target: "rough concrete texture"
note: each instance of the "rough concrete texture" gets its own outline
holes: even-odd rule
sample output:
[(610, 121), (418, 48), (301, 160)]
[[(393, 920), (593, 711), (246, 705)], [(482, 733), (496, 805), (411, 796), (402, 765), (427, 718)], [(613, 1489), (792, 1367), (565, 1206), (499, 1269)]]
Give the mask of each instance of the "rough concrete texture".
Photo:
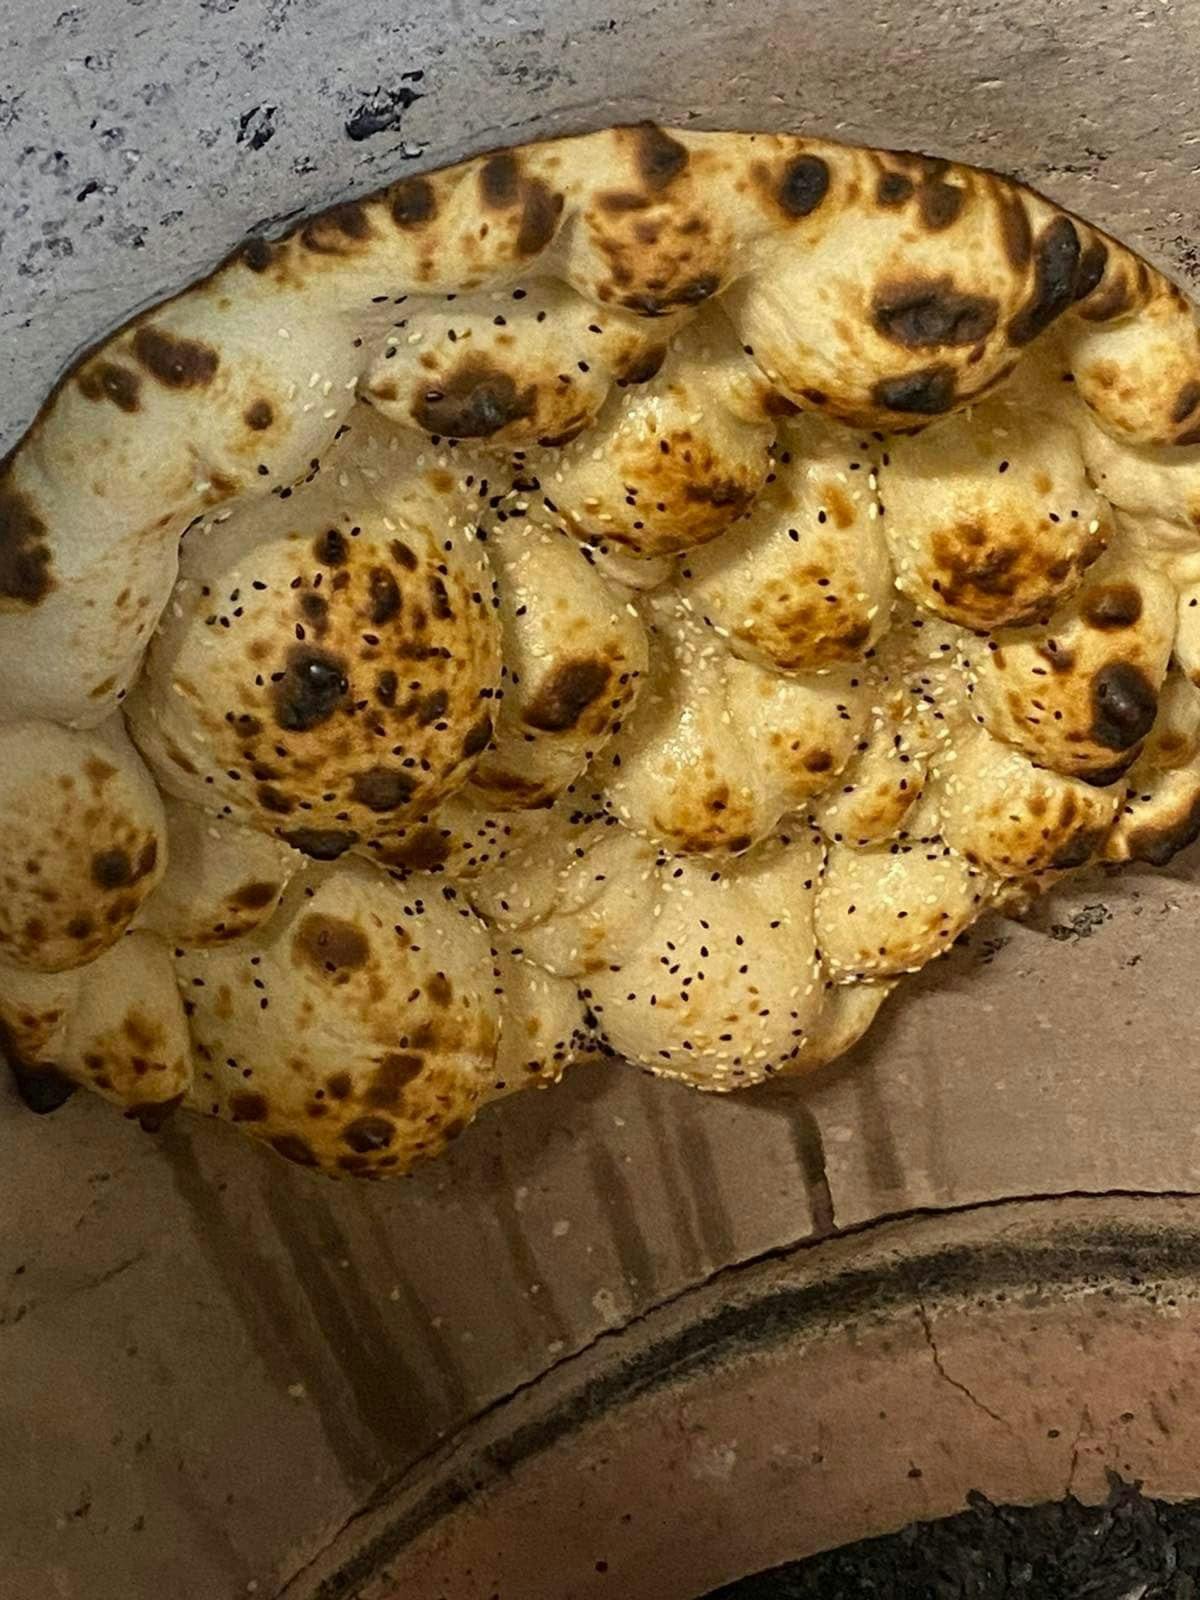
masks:
[[(208, 1125), (180, 1127), (154, 1142), (87, 1096), (44, 1122), (0, 1101), (0, 1589), (14, 1600), (211, 1600), (309, 1590), (303, 1571), (358, 1513), (467, 1418), (611, 1329), (732, 1262), (883, 1211), (1077, 1188), (1200, 1189), (1200, 1129), (1183, 1071), (1200, 1049), (1192, 951), (1200, 894), (1188, 871), (1087, 885), (1040, 914), (1048, 934), (991, 925), (925, 979), (854, 1061), (805, 1090), (719, 1103), (611, 1068), (583, 1071), (551, 1096), (526, 1096), (487, 1115), (448, 1160), (398, 1187), (367, 1192), (314, 1181)], [(939, 4), (693, 0), (417, 5), (385, 0), (60, 0), (50, 7), (0, 0), (0, 167), (3, 177), (0, 431), (9, 443), (71, 353), (140, 305), (206, 269), (251, 227), (490, 144), (644, 116), (703, 126), (794, 127), (935, 151), (1008, 169), (1129, 239), (1183, 279), (1200, 278), (1200, 8), (1191, 3)]]

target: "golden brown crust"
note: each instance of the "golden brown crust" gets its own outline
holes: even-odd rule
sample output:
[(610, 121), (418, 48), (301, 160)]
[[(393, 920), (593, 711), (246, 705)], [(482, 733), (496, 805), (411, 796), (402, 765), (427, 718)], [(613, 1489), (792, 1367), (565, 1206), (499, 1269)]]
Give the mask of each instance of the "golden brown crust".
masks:
[(96, 1088), (153, 1124), (183, 1095), (306, 1166), (380, 1177), (440, 1148), (490, 1098), (557, 1075), (597, 1039), (651, 1069), (715, 1090), (814, 1065), (852, 1044), (894, 980), (938, 954), (990, 905), (1010, 905), (1091, 859), (1163, 861), (1200, 831), (1200, 331), (1180, 291), (1117, 242), (1007, 179), (930, 158), (781, 135), (674, 133), (647, 124), (483, 155), (310, 217), (279, 239), (250, 239), (205, 281), (142, 314), (80, 359), (0, 469), (0, 873), (0, 1028), (15, 1061)]

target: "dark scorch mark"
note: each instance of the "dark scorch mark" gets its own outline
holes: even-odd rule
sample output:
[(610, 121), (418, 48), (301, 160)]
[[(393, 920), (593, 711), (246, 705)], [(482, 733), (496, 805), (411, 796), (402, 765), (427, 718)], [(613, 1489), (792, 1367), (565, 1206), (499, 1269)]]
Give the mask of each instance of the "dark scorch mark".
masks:
[[(352, 141), (360, 142), (384, 132), (397, 132), (401, 129), (404, 114), (422, 95), (408, 83), (403, 82), (395, 89), (377, 87), (344, 122), (346, 134)], [(402, 78), (419, 81), (423, 72), (401, 74)]]
[(239, 119), (236, 141), (239, 145), (246, 144), (251, 150), (256, 151), (264, 147), (274, 136), (276, 132), (275, 120), (278, 108), (273, 105), (257, 105), (243, 114)]

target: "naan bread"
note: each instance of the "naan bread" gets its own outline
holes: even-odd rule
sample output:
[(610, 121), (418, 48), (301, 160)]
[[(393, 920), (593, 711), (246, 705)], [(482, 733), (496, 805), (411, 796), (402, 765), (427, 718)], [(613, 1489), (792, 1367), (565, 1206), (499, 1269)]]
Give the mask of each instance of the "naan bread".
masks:
[(153, 1127), (178, 1103), (232, 1123), (295, 1162), (328, 1172), (385, 1177), (444, 1147), (488, 1101), (554, 1080), (580, 1055), (604, 1054), (712, 1091), (812, 1069), (852, 1046), (900, 979), (942, 953), (989, 907), (1017, 907), (1089, 860), (1165, 862), (1200, 831), (1200, 330), (1182, 293), (1116, 241), (1007, 179), (928, 158), (779, 135), (674, 133), (647, 124), (489, 154), (334, 208), (278, 238), (250, 238), (206, 281), (133, 319), (68, 372), (0, 471), (0, 1039), (29, 1104), (46, 1111), (84, 1083)]

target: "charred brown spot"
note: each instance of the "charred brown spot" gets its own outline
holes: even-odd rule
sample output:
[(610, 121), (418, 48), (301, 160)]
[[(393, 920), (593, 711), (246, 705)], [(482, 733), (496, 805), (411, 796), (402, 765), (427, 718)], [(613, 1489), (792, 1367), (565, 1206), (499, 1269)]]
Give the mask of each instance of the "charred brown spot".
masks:
[(494, 729), (490, 715), (484, 715), (472, 727), (464, 737), (462, 746), (463, 756), (468, 759), (476, 756), (486, 749), (492, 738)]
[(322, 637), (328, 630), (328, 618), (329, 604), (322, 594), (310, 591), (302, 593), (299, 602), (299, 609), (306, 620), (312, 627), (318, 638)]
[(447, 1140), (457, 1139), (465, 1130), (468, 1124), (468, 1119), (461, 1117), (450, 1119), (442, 1128), (442, 1135)]
[(1150, 732), (1157, 710), (1157, 692), (1140, 668), (1129, 662), (1114, 662), (1100, 669), (1093, 679), (1091, 695), (1092, 715), (1091, 735), (1095, 742), (1109, 749), (1123, 751), (1139, 743)]
[(1200, 444), (1200, 423), (1196, 426), (1180, 433), (1174, 442), (1180, 446), (1190, 446)]
[(686, 148), (656, 125), (647, 121), (635, 128), (635, 158), (639, 172), (648, 189), (658, 191), (667, 187), (688, 165), (689, 154)]
[(753, 499), (753, 490), (745, 484), (733, 479), (712, 479), (714, 480), (686, 481), (683, 487), (684, 500), (689, 504), (706, 505), (717, 509), (730, 511), (731, 519), (749, 506)]
[(1074, 287), (1074, 297), (1077, 301), (1085, 299), (1093, 293), (1103, 277), (1108, 261), (1108, 247), (1102, 239), (1093, 239), (1082, 253), (1076, 275)]
[(1121, 583), (1096, 590), (1089, 597), (1083, 608), (1084, 619), (1095, 628), (1104, 631), (1114, 631), (1134, 626), (1141, 616), (1143, 607), (1141, 594), (1133, 584)]
[(371, 236), (370, 218), (363, 206), (356, 202), (348, 202), (330, 207), (302, 229), (300, 236), (302, 245), (317, 254), (342, 254), (342, 246), (337, 237), (360, 242)]
[(912, 181), (902, 173), (887, 170), (879, 178), (876, 189), (876, 199), (879, 204), (886, 207), (893, 207), (901, 205), (911, 198), (914, 188)]
[(426, 986), (426, 992), (433, 1003), (443, 1008), (449, 1005), (453, 997), (452, 984), (441, 972), (435, 974)]
[(605, 691), (610, 679), (610, 669), (605, 662), (597, 660), (582, 660), (564, 663), (553, 671), (542, 685), (526, 712), (524, 720), (530, 727), (547, 732), (562, 732), (574, 727), (587, 708)]
[(295, 809), (295, 802), (287, 795), (269, 783), (264, 782), (259, 784), (256, 793), (259, 802), (264, 809), (276, 815), (285, 816), (290, 815)]
[(344, 663), (340, 657), (319, 649), (296, 647), (290, 651), (283, 678), (272, 687), (273, 709), (277, 725), (286, 731), (305, 732), (327, 721), (334, 713), (349, 687)]
[(286, 832), (282, 836), (284, 841), (314, 859), (327, 861), (337, 859), (358, 841), (358, 834), (351, 830), (303, 828)]
[(1092, 293), (1078, 308), (1078, 314), (1085, 320), (1099, 322), (1111, 320), (1125, 313), (1132, 305), (1132, 296), (1129, 284), (1123, 274), (1117, 274), (1106, 286)]
[(352, 799), (375, 813), (383, 813), (394, 810), (408, 803), (411, 799), (416, 787), (416, 780), (406, 772), (379, 766), (355, 775), (351, 789)]
[(396, 1131), (394, 1124), (386, 1118), (378, 1116), (365, 1116), (352, 1121), (342, 1132), (342, 1138), (354, 1151), (363, 1154), (388, 1148), (395, 1141)]
[(0, 598), (12, 599), (31, 606), (40, 603), (50, 592), (54, 585), (50, 577), (51, 552), (47, 539), (48, 529), (25, 495), (11, 488), (0, 488)]
[(296, 955), (321, 971), (337, 973), (359, 970), (367, 963), (370, 950), (368, 940), (358, 927), (343, 919), (312, 911), (302, 919), (293, 941), (293, 949)]
[(443, 865), (450, 855), (450, 841), (442, 831), (430, 825), (422, 825), (398, 840), (388, 842), (380, 859), (389, 867), (422, 871), (431, 871)]
[(254, 272), (260, 273), (268, 269), (273, 259), (274, 249), (270, 242), (258, 236), (251, 236), (242, 245), (240, 255), (242, 262)]
[(1071, 220), (1063, 215), (1050, 223), (1037, 241), (1034, 250), (1034, 288), (1026, 304), (1008, 323), (1008, 333), (1011, 344), (1019, 346), (1029, 343), (1055, 320), (1074, 300), (1076, 277), (1080, 263), (1081, 248), (1078, 232)]
[(510, 207), (516, 203), (520, 188), (520, 172), (517, 159), (512, 151), (501, 151), (492, 156), (483, 163), (479, 173), (480, 193), (485, 204), (491, 208), (502, 209)]
[(348, 545), (345, 536), (336, 528), (331, 527), (315, 539), (313, 548), (315, 557), (321, 564), (332, 567), (338, 567), (344, 564), (348, 557)]
[(381, 626), (392, 620), (399, 614), (402, 604), (401, 592), (394, 576), (385, 567), (372, 567), (369, 576), (369, 619), (375, 626)]
[(919, 215), (926, 228), (932, 231), (941, 231), (953, 224), (959, 216), (966, 199), (965, 191), (960, 187), (937, 177), (926, 180), (917, 188), (917, 203)]
[(617, 383), (625, 385), (635, 385), (649, 382), (660, 371), (667, 354), (666, 346), (656, 346), (636, 354), (616, 375)]
[(1192, 381), (1185, 384), (1178, 393), (1171, 414), (1172, 424), (1183, 424), (1200, 405), (1200, 381)]
[(301, 1136), (294, 1134), (284, 1134), (274, 1137), (269, 1141), (271, 1148), (288, 1161), (298, 1165), (311, 1168), (318, 1165), (318, 1159), (311, 1146)]
[(254, 881), (238, 888), (231, 897), (231, 903), (240, 908), (251, 910), (262, 909), (273, 901), (279, 892), (280, 884), (266, 881)]
[(392, 556), (399, 566), (408, 571), (415, 570), (418, 564), (418, 558), (409, 546), (400, 539), (392, 540), (389, 547)]
[(623, 296), (620, 301), (621, 305), (639, 315), (649, 318), (662, 317), (681, 305), (694, 306), (702, 303), (716, 293), (720, 286), (719, 277), (712, 272), (700, 275), (668, 293), (637, 292)]
[(769, 417), (786, 417), (798, 414), (800, 407), (792, 400), (772, 388), (768, 388), (763, 395), (762, 406), (764, 414)]
[(186, 389), (205, 387), (211, 382), (219, 366), (219, 358), (216, 351), (201, 342), (175, 336), (151, 323), (137, 329), (133, 337), (132, 348), (135, 359), (160, 382), (169, 388)]
[(1103, 843), (1109, 831), (1109, 825), (1105, 825), (1079, 829), (1055, 851), (1048, 864), (1051, 869), (1069, 870), (1081, 867), (1091, 861)]
[(431, 725), (444, 717), (449, 705), (449, 694), (446, 689), (441, 688), (427, 694), (420, 702), (417, 717), (419, 725), (423, 727)]
[(271, 403), (265, 399), (260, 398), (252, 403), (243, 414), (243, 420), (250, 429), (256, 431), (264, 431), (270, 427), (274, 419), (274, 412)]
[(390, 209), (392, 218), (396, 225), (403, 228), (418, 226), (429, 222), (436, 215), (436, 197), (432, 184), (424, 177), (415, 177), (396, 183), (390, 191)]
[(834, 764), (834, 758), (830, 752), (822, 749), (810, 752), (804, 757), (804, 766), (806, 770), (814, 774), (818, 774), (830, 771)]
[(230, 1109), (232, 1120), (236, 1122), (261, 1122), (267, 1119), (269, 1112), (268, 1102), (263, 1094), (252, 1091), (239, 1091), (231, 1096)]
[(106, 361), (99, 361), (78, 376), (78, 386), (85, 397), (94, 401), (107, 399), (127, 414), (139, 410), (141, 381), (137, 374), (125, 367)]
[(433, 616), (437, 619), (445, 621), (454, 619), (454, 613), (446, 586), (442, 578), (438, 574), (430, 575), (429, 584), (430, 604)]
[(1024, 271), (1032, 258), (1033, 248), (1032, 229), (1022, 196), (1013, 190), (1005, 188), (1000, 191), (998, 199), (1001, 239), (1009, 263), (1018, 271)]
[(95, 923), (91, 917), (84, 915), (74, 916), (67, 924), (66, 931), (70, 938), (81, 941), (90, 937), (95, 932)]
[(536, 254), (545, 248), (552, 239), (563, 209), (564, 199), (562, 193), (554, 193), (543, 183), (536, 181), (527, 185), (521, 219), (516, 240), (516, 247), (519, 254), (527, 257)]
[(98, 886), (107, 891), (129, 886), (136, 880), (133, 863), (125, 849), (115, 848), (94, 854), (91, 861), (91, 877)]
[(424, 1061), (420, 1055), (402, 1052), (393, 1052), (385, 1056), (370, 1081), (364, 1097), (366, 1104), (376, 1109), (394, 1110), (399, 1106), (404, 1089), (418, 1077), (423, 1069)]
[(873, 309), (874, 326), (886, 337), (908, 348), (972, 345), (987, 337), (996, 326), (1000, 308), (993, 297), (960, 292), (948, 275), (930, 281), (885, 284), (877, 291)]
[(519, 391), (511, 375), (501, 371), (482, 358), (474, 358), (461, 365), (439, 387), (421, 390), (414, 399), (411, 412), (418, 424), (428, 432), (452, 438), (487, 438), (514, 422), (525, 420), (533, 414), (537, 398), (536, 385), (530, 385)]
[(597, 203), (602, 210), (614, 214), (624, 214), (648, 209), (652, 203), (648, 197), (635, 191), (611, 191), (602, 193), (598, 196)]
[(1157, 866), (1165, 866), (1181, 850), (1192, 844), (1200, 835), (1200, 794), (1173, 822), (1155, 826), (1146, 826), (1131, 830), (1127, 841), (1131, 859), (1142, 861)]
[(793, 217), (809, 216), (824, 200), (829, 190), (831, 174), (828, 163), (820, 157), (813, 155), (800, 155), (793, 158), (786, 164), (775, 188), (775, 198), (783, 211)]
[(375, 686), (375, 696), (379, 703), (389, 708), (395, 705), (398, 686), (398, 676), (392, 669), (386, 669), (377, 676)]
[(877, 407), (902, 414), (937, 415), (950, 410), (955, 400), (955, 371), (948, 363), (938, 363), (918, 371), (878, 381), (872, 391), (872, 399)]

